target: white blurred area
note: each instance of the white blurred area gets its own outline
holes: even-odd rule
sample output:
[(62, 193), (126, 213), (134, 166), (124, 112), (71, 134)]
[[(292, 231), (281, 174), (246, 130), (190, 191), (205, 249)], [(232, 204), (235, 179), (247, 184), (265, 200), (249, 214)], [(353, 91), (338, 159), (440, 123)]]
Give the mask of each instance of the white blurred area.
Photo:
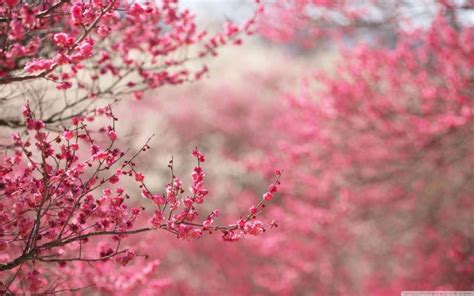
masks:
[[(227, 20), (230, 20), (238, 22), (243, 20), (251, 16), (253, 12), (254, 0), (187, 0), (182, 2), (183, 7), (185, 7), (196, 13), (199, 23), (203, 25), (217, 25), (221, 24)], [(274, 1), (264, 1), (265, 5)]]

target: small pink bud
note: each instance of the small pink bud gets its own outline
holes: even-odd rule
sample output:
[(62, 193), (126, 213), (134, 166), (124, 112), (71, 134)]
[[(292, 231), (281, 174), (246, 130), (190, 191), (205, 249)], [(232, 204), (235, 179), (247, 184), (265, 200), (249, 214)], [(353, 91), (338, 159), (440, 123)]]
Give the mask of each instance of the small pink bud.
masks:
[(272, 200), (273, 196), (272, 193), (268, 192), (267, 191), (264, 195), (263, 193), (263, 199), (268, 201)]

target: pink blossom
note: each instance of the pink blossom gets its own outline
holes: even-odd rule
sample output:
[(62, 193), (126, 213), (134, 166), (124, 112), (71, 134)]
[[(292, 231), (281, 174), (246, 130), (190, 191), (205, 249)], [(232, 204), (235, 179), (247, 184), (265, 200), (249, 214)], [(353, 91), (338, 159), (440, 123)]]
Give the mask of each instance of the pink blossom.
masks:
[(144, 181), (145, 177), (142, 173), (135, 173), (135, 179), (136, 181), (141, 183), (142, 182)]
[(68, 89), (72, 87), (72, 83), (68, 81), (63, 81), (61, 82), (57, 84), (56, 83), (56, 88), (59, 90), (64, 90)]
[(263, 199), (269, 201), (273, 199), (273, 194), (269, 192), (267, 192), (263, 194)]
[(39, 71), (48, 70), (54, 65), (54, 62), (52, 60), (48, 59), (43, 59), (45, 60), (38, 60), (27, 63), (25, 67), (25, 71), (30, 72), (35, 72)]
[(56, 46), (63, 47), (68, 47), (72, 46), (74, 42), (74, 38), (68, 36), (68, 34), (64, 33), (56, 33), (53, 37), (53, 39), (55, 43)]
[(110, 28), (109, 28), (105, 26), (102, 25), (98, 27), (97, 32), (99, 36), (103, 38), (107, 37), (110, 33), (111, 32)]
[(78, 25), (82, 23), (83, 19), (83, 6), (81, 2), (75, 2), (71, 8), (71, 18), (74, 25)]

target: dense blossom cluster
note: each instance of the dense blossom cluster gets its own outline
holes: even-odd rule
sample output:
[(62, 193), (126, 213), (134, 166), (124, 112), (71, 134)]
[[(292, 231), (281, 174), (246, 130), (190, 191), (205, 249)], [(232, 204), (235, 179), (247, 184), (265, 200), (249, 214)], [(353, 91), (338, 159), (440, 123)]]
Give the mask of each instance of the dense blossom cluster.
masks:
[[(190, 71), (177, 68), (191, 57), (176, 57), (177, 52), (196, 43), (200, 45), (196, 53), (197, 58), (216, 53), (216, 48), (230, 42), (239, 43), (238, 34), (242, 32), (251, 33), (254, 19), (248, 21), (240, 27), (230, 22), (226, 23), (224, 31), (208, 38), (208, 32), (197, 28), (193, 15), (187, 10), (180, 10), (176, 0), (166, 0), (156, 4), (152, 2), (102, 1), (65, 1), (59, 0), (28, 4), (17, 1), (4, 1), (0, 10), (2, 49), (0, 53), (1, 62), (0, 74), (2, 83), (44, 77), (59, 83), (73, 80), (80, 69), (91, 66), (93, 70), (87, 79), (95, 80), (101, 75), (109, 74), (115, 77), (128, 75), (132, 72), (137, 72), (141, 78), (132, 84), (144, 83), (148, 87), (156, 87), (167, 83), (175, 84), (189, 79)], [(163, 66), (174, 66), (173, 71)], [(137, 87), (129, 85), (132, 89)], [(81, 82), (87, 84), (85, 80)]]
[[(206, 233), (221, 232), (225, 241), (235, 241), (246, 234), (257, 235), (273, 225), (266, 225), (255, 219), (268, 199), (263, 197), (245, 218), (229, 225), (216, 225), (214, 221), (220, 213), (216, 209), (204, 219), (199, 219), (200, 215), (197, 206), (203, 203), (208, 193), (204, 186), (204, 172), (200, 164), (206, 159), (198, 149), (192, 151), (198, 163), (192, 174), (192, 182), (188, 195), (182, 183), (173, 173), (173, 160), (169, 164), (171, 178), (163, 194), (151, 192), (145, 184), (145, 176), (136, 169), (134, 161), (139, 154), (150, 149), (147, 143), (136, 153), (126, 158), (127, 154), (117, 147), (117, 136), (115, 132), (116, 119), (109, 108), (97, 108), (94, 113), (85, 117), (72, 119), (72, 127), (61, 134), (48, 133), (43, 122), (35, 118), (29, 106), (25, 105), (22, 112), (28, 129), (22, 134), (13, 134), (14, 146), (4, 158), (1, 165), (0, 233), (2, 254), (0, 268), (2, 272), (8, 271), (1, 288), (10, 291), (21, 291), (24, 282), (28, 284), (26, 291), (34, 293), (53, 291), (63, 286), (46, 285), (52, 276), (42, 267), (50, 262), (63, 266), (75, 261), (96, 262), (113, 258), (118, 264), (126, 265), (137, 255), (133, 249), (121, 247), (121, 243), (128, 235), (160, 229), (174, 233), (177, 238), (190, 240), (198, 238)], [(126, 201), (130, 197), (119, 184), (120, 179), (132, 176), (141, 189), (143, 196), (155, 210), (149, 226), (137, 227), (136, 222), (145, 210), (144, 206), (130, 207)], [(94, 129), (89, 126), (103, 116), (111, 121), (111, 125)], [(278, 180), (269, 189), (273, 194), (279, 184)]]
[[(83, 113), (85, 109), (91, 110), (91, 103), (89, 99), (107, 99), (116, 100), (119, 95), (132, 94), (135, 99), (139, 100), (143, 98), (144, 91), (166, 85), (174, 85), (199, 79), (209, 70), (206, 65), (188, 67), (189, 62), (217, 55), (218, 48), (227, 45), (240, 45), (242, 34), (253, 34), (256, 18), (262, 11), (262, 7), (257, 3), (256, 14), (239, 25), (227, 20), (222, 30), (214, 33), (199, 29), (194, 16), (188, 9), (182, 9), (178, 0), (148, 1), (142, 2), (114, 0), (108, 1), (78, 1), (50, 0), (37, 2), (5, 1), (0, 2), (0, 85), (10, 85), (8, 98), (16, 97), (18, 90), (13, 83), (40, 80), (54, 84), (58, 90), (64, 91), (68, 94), (75, 93), (76, 99), (68, 95), (68, 100), (62, 104), (56, 99), (53, 108), (41, 118), (48, 124), (57, 123)], [(1, 123), (8, 126), (19, 126), (20, 119), (12, 119)], [(32, 107), (36, 104), (45, 104), (31, 101)]]

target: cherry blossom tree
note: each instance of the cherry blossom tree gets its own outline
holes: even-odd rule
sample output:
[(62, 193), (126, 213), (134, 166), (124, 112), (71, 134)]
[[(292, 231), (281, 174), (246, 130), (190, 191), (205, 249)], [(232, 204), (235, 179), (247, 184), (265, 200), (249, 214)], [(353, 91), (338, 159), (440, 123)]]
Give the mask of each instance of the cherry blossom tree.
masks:
[[(113, 106), (128, 95), (140, 101), (145, 90), (199, 80), (207, 71), (207, 66), (196, 67), (196, 63), (209, 56), (216, 56), (218, 48), (228, 44), (240, 45), (242, 35), (251, 34), (257, 16), (263, 10), (257, 2), (254, 16), (239, 25), (227, 21), (222, 31), (212, 34), (199, 29), (191, 12), (181, 8), (177, 0), (153, 2), (103, 1), (26, 1), (9, 0), (0, 2), (0, 87), (2, 91), (1, 106), (6, 111), (0, 122), (4, 128), (0, 171), (0, 294), (36, 294), (73, 293), (87, 287), (114, 293), (132, 293), (147, 274), (154, 272), (158, 261), (132, 263), (148, 257), (127, 240), (129, 236), (164, 230), (179, 239), (192, 240), (213, 232), (221, 233), (224, 241), (235, 242), (245, 235), (258, 235), (276, 224), (263, 222), (256, 219), (276, 192), (282, 172), (277, 171), (275, 180), (255, 204), (239, 219), (227, 224), (217, 224), (218, 209), (208, 212), (200, 208), (209, 193), (204, 184), (204, 156), (197, 148), (191, 152), (196, 161), (188, 191), (175, 173), (173, 158), (169, 163), (169, 181), (161, 193), (150, 190), (145, 176), (136, 165), (136, 160), (150, 149), (150, 139), (135, 150), (125, 148), (117, 129), (119, 122), (112, 110)], [(122, 184), (125, 178), (133, 178), (142, 197), (127, 193)], [(150, 283), (149, 292), (158, 292), (160, 285)], [(103, 272), (115, 271), (113, 281)], [(81, 269), (85, 275), (78, 280), (76, 274)], [(156, 237), (146, 236), (152, 244)]]

